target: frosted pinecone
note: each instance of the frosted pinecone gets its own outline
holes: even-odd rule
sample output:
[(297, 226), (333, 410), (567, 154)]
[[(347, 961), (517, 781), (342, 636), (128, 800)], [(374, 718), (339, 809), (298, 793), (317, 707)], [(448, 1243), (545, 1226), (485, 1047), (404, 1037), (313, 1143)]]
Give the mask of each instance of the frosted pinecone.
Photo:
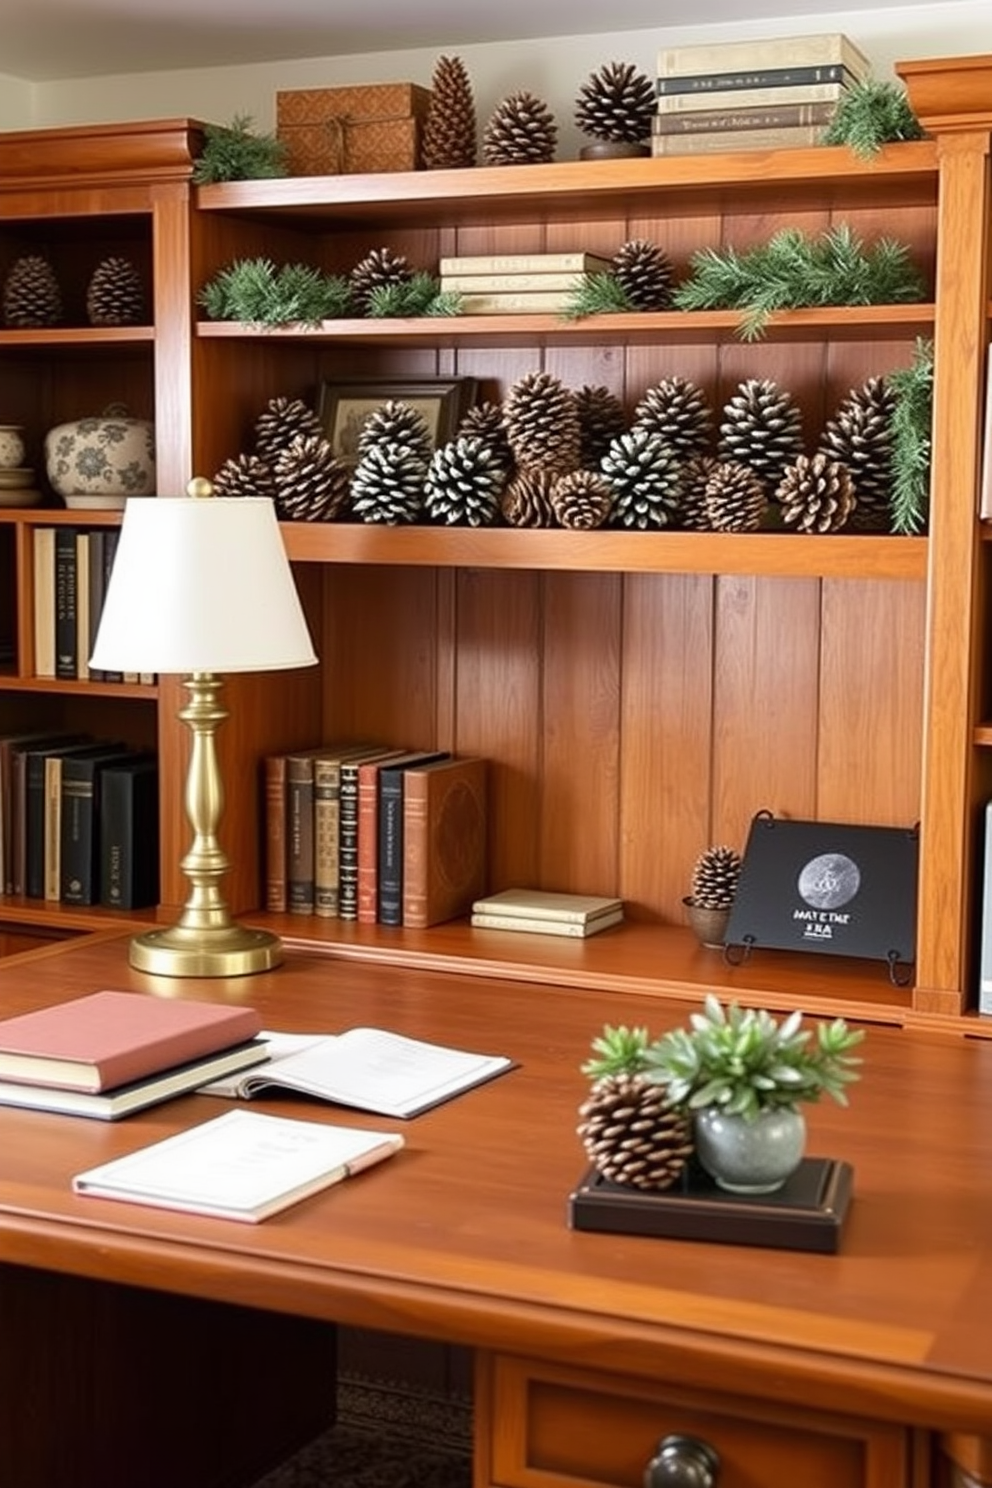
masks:
[(15, 328), (33, 328), (57, 325), (62, 317), (62, 300), (60, 288), (52, 265), (42, 255), (30, 254), (17, 259), (11, 267), (4, 282), (2, 301), (4, 325)]
[(880, 532), (889, 530), (891, 525), (890, 503), (892, 490), (891, 456), (892, 450), (892, 419), (896, 398), (886, 380), (880, 376), (868, 379), (860, 388), (852, 390), (824, 429), (819, 448), (829, 459), (843, 464), (850, 472), (857, 504), (848, 525), (855, 530)]
[(658, 529), (675, 525), (681, 496), (681, 461), (661, 436), (641, 430), (633, 430), (616, 438), (601, 463), (601, 472), (606, 478), (613, 493), (611, 525), (647, 530)]
[(136, 266), (127, 258), (114, 255), (103, 260), (92, 273), (86, 292), (86, 307), (89, 323), (95, 326), (138, 325), (144, 316), (145, 295), (141, 276)]
[(549, 372), (538, 371), (526, 374), (510, 386), (503, 404), (503, 426), (516, 466), (546, 470), (563, 475), (580, 466), (581, 436), (579, 417), (574, 394)]
[(395, 252), (387, 246), (373, 250), (362, 259), (351, 271), (348, 278), (356, 304), (363, 313), (367, 312), (372, 292), (379, 288), (409, 283), (413, 276), (413, 271), (405, 256)]
[(594, 387), (586, 385), (577, 390), (574, 395), (579, 420), (580, 438), (580, 465), (587, 469), (597, 469), (612, 440), (627, 430), (627, 425), (623, 406), (619, 398), (603, 385)]
[(640, 1074), (605, 1075), (595, 1081), (579, 1110), (578, 1132), (590, 1164), (608, 1181), (641, 1190), (665, 1191), (681, 1178), (693, 1150), (690, 1120), (670, 1105), (663, 1086), (647, 1082)]
[(502, 100), (490, 118), (483, 131), (482, 150), (484, 163), (489, 166), (498, 166), (550, 162), (554, 160), (557, 141), (557, 128), (553, 114), (546, 103), (525, 91), (518, 91)]
[(603, 476), (592, 470), (579, 469), (556, 479), (550, 493), (550, 502), (558, 524), (563, 528), (588, 530), (603, 526), (609, 517), (613, 500), (612, 489)]
[(376, 445), (395, 446), (407, 449), (427, 466), (433, 452), (433, 444), (429, 428), (423, 415), (411, 405), (396, 399), (389, 399), (372, 411), (365, 420), (358, 435), (357, 453), (360, 460)]
[(499, 502), (506, 482), (506, 470), (489, 446), (479, 437), (459, 436), (452, 441), (436, 450), (431, 459), (425, 481), (425, 512), (429, 520), (447, 525), (488, 526), (496, 522), (500, 514)]
[(768, 379), (748, 379), (740, 384), (737, 391), (725, 407), (719, 431), (717, 453), (721, 459), (735, 461), (749, 467), (771, 490), (777, 485), (784, 471), (803, 451), (801, 416), (789, 394)]
[(276, 455), (272, 471), (278, 515), (288, 520), (329, 521), (340, 515), (348, 503), (351, 468), (335, 456), (330, 442), (321, 435), (300, 435)]
[(715, 456), (699, 455), (685, 460), (682, 467), (681, 493), (679, 513), (679, 526), (690, 531), (712, 531), (706, 500), (706, 490), (709, 479), (720, 463)]
[(322, 431), (321, 422), (313, 410), (300, 398), (276, 397), (271, 399), (256, 419), (254, 429), (256, 454), (269, 464), (298, 437), (319, 435)]
[(713, 411), (705, 394), (697, 385), (682, 376), (674, 375), (647, 389), (634, 411), (633, 427), (662, 435), (683, 460), (706, 452), (712, 439)]
[(854, 486), (847, 468), (821, 452), (811, 457), (802, 455), (786, 470), (775, 492), (775, 498), (779, 502), (783, 525), (810, 533), (825, 533), (837, 531), (846, 524), (855, 506)]
[(214, 494), (225, 497), (267, 497), (274, 500), (276, 492), (271, 466), (255, 454), (241, 453), (226, 460), (213, 477)]
[(542, 528), (556, 526), (556, 521), (551, 496), (558, 477), (553, 472), (536, 469), (522, 469), (515, 474), (506, 487), (500, 501), (501, 516), (508, 525), (524, 528)]
[(583, 133), (599, 140), (638, 144), (650, 137), (655, 107), (655, 87), (651, 80), (631, 64), (615, 61), (606, 64), (590, 76), (582, 86), (576, 101), (574, 122)]
[(622, 244), (612, 259), (612, 273), (623, 289), (631, 305), (639, 311), (655, 311), (670, 306), (674, 282), (674, 270), (668, 255), (657, 245), (645, 239), (632, 239)]
[(375, 444), (360, 458), (351, 478), (351, 505), (356, 516), (368, 523), (399, 525), (415, 522), (422, 516), (428, 463), (416, 452), (402, 446)]
[(717, 910), (728, 909), (733, 905), (739, 884), (742, 862), (740, 855), (729, 846), (719, 845), (707, 848), (697, 859), (693, 868), (691, 880), (691, 902), (696, 907)]
[(435, 66), (431, 86), (431, 96), (423, 129), (422, 154), (424, 168), (431, 169), (474, 167), (476, 163), (476, 115), (470, 80), (463, 60), (456, 56), (440, 56)]
[(709, 525), (713, 530), (729, 532), (751, 532), (760, 528), (768, 508), (768, 499), (764, 485), (754, 471), (736, 461), (715, 461), (709, 472), (704, 491), (704, 502)]

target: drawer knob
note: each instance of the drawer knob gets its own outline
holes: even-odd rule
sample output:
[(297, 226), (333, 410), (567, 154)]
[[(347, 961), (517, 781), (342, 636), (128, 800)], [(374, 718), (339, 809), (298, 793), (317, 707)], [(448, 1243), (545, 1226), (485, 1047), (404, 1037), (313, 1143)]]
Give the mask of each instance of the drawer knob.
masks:
[(705, 1441), (688, 1435), (671, 1434), (660, 1440), (656, 1454), (648, 1463), (644, 1475), (644, 1488), (716, 1488), (720, 1465), (719, 1455)]

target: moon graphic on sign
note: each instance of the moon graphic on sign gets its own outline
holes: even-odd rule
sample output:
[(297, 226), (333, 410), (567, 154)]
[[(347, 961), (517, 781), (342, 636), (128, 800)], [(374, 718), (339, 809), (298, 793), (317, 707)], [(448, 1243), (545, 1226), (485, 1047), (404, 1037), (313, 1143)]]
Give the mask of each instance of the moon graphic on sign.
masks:
[(798, 880), (798, 891), (803, 900), (813, 908), (836, 910), (846, 904), (856, 896), (860, 887), (860, 870), (853, 860), (841, 853), (826, 853), (813, 858), (802, 868)]

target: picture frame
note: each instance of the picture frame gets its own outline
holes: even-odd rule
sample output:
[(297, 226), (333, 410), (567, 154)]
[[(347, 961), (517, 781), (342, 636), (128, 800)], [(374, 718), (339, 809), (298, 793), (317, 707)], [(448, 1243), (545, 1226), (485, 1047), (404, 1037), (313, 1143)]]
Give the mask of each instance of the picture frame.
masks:
[(361, 429), (369, 415), (387, 401), (400, 401), (412, 407), (424, 417), (435, 449), (453, 438), (465, 414), (477, 399), (478, 380), (472, 376), (399, 379), (355, 379), (321, 382), (317, 404), (318, 417), (335, 456), (349, 464), (357, 463), (357, 448)]

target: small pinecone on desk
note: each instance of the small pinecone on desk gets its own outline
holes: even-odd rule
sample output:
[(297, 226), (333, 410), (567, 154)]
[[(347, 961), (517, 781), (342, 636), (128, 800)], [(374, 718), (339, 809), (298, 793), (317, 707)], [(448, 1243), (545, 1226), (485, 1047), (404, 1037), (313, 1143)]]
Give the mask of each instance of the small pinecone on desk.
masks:
[(577, 1129), (590, 1162), (602, 1176), (612, 1182), (637, 1189), (658, 1191), (669, 1188), (680, 1178), (693, 1151), (690, 1120), (670, 1106), (664, 1088), (646, 1081), (638, 1074), (605, 1075), (596, 1081), (579, 1110), (580, 1122)]

